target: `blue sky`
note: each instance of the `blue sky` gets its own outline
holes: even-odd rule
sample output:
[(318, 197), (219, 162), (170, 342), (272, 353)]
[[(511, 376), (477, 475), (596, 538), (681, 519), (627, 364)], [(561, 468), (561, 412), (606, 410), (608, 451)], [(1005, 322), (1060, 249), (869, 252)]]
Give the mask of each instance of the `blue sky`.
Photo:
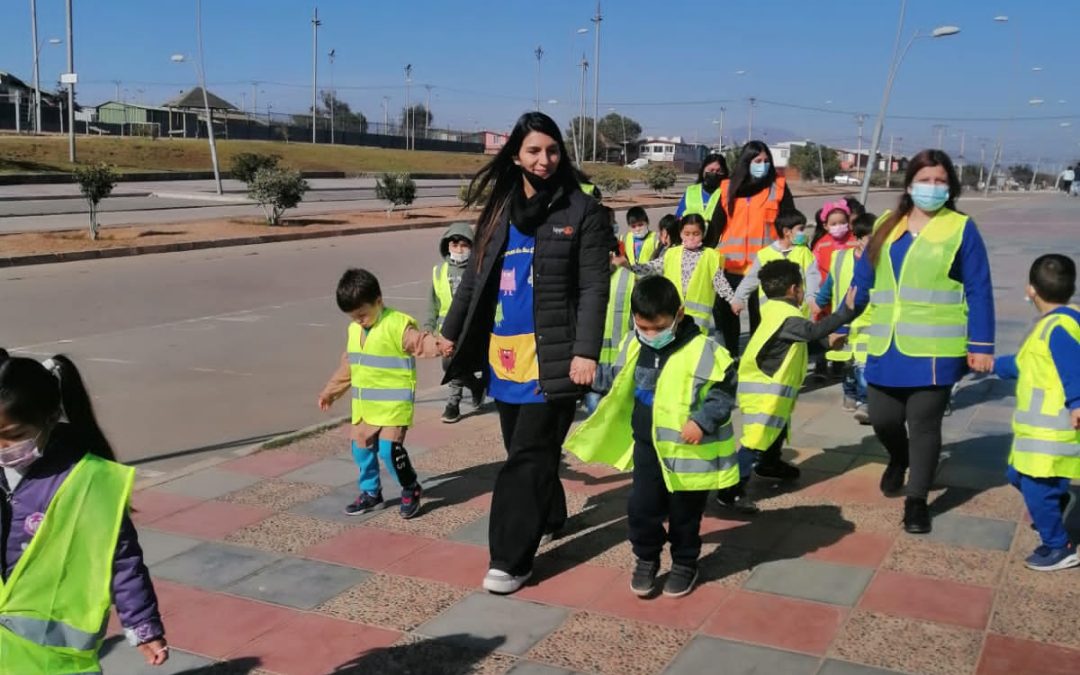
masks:
[[(612, 107), (642, 123), (647, 133), (715, 142), (720, 108), (725, 107), (725, 136), (746, 134), (749, 96), (755, 96), (754, 131), (769, 131), (768, 141), (813, 138), (834, 146), (856, 145), (856, 112), (867, 113), (863, 143), (869, 143), (895, 34), (898, 0), (776, 0), (761, 2), (607, 0), (601, 32), (601, 116)], [(404, 104), (403, 66), (413, 64), (413, 98), (426, 95), (423, 84), (430, 84), (435, 126), (507, 129), (519, 113), (533, 106), (536, 80), (535, 46), (542, 45), (541, 94), (544, 109), (564, 124), (576, 113), (580, 72), (573, 66), (584, 50), (592, 63), (594, 2), (587, 0), (495, 0), (386, 2), (322, 0), (319, 42), (320, 89), (329, 86), (328, 50), (335, 48), (334, 82), (341, 98), (373, 120), (382, 120), (382, 98), (389, 96), (391, 116)], [(945, 124), (945, 148), (957, 155), (963, 129), (969, 161), (977, 161), (980, 142), (990, 148), (1004, 127), (1007, 160), (1056, 162), (1080, 158), (1080, 55), (1077, 51), (1080, 13), (1057, 0), (909, 0), (904, 37), (948, 23), (962, 28), (960, 35), (916, 41), (899, 71), (884, 138), (902, 136), (901, 151), (936, 143), (935, 123)], [(118, 79), (125, 98), (157, 104), (193, 84), (192, 67), (169, 62), (171, 53), (194, 51), (194, 0), (165, 3), (75, 0), (75, 40), (80, 102), (93, 104), (114, 97)], [(207, 75), (211, 90), (239, 106), (258, 96), (259, 111), (301, 111), (310, 103), (312, 3), (295, 0), (205, 0), (203, 12)], [(29, 79), (32, 55), (28, 1), (5, 2), (4, 40), (0, 41), (0, 68)], [(62, 0), (39, 0), (39, 38), (64, 37)], [(52, 84), (64, 68), (65, 48), (46, 44), (42, 52), (42, 82)], [(1013, 117), (1009, 123), (973, 119)], [(994, 22), (995, 15), (1009, 15), (1009, 23)], [(592, 108), (592, 67), (587, 94)]]

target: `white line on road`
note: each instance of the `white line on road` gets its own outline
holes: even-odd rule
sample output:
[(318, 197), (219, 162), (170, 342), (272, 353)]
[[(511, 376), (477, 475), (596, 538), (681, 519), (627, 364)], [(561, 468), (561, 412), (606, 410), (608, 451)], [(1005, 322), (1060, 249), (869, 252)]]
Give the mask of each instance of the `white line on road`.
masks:
[(129, 360), (112, 358), (102, 357), (91, 357), (86, 359), (88, 361), (107, 363), (130, 365), (138, 364), (136, 363), (138, 362)]

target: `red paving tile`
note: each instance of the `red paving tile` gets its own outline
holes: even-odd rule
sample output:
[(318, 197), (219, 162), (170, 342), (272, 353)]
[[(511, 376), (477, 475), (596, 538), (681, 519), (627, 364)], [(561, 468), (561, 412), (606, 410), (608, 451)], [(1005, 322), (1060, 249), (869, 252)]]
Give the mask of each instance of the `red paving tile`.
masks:
[(429, 545), (433, 540), (417, 536), (391, 532), (378, 528), (365, 526), (351, 529), (306, 550), (302, 555), (326, 561), (369, 570), (386, 570), (395, 562)]
[[(729, 589), (713, 584), (699, 585), (689, 596), (673, 599), (659, 595), (655, 598), (641, 599), (630, 591), (630, 575), (621, 573), (613, 582), (607, 585), (597, 598), (588, 604), (588, 609), (625, 618), (694, 631), (710, 616), (730, 593)], [(664, 580), (663, 572), (658, 581), (658, 589)]]
[(290, 621), (279, 625), (253, 642), (230, 654), (234, 657), (253, 657), (260, 660), (259, 666), (282, 675), (320, 675), (340, 669), (358, 673), (370, 672), (364, 666), (364, 658), (374, 651), (395, 644), (401, 633), (312, 614), (299, 614)]
[(570, 607), (585, 608), (594, 599), (620, 574), (618, 570), (586, 564), (580, 564), (522, 589), (514, 597)]
[(131, 501), (132, 519), (136, 525), (146, 525), (165, 517), (200, 504), (203, 500), (192, 497), (148, 489), (133, 493)]
[(162, 579), (154, 579), (153, 584), (157, 596), (159, 610), (164, 620), (173, 615), (210, 600), (216, 597), (214, 593), (182, 584)]
[(1074, 675), (1080, 672), (1080, 651), (1042, 643), (998, 635), (992, 633), (987, 636), (976, 675), (1018, 675), (1026, 673), (1037, 673), (1041, 675)]
[(474, 588), (480, 585), (488, 569), (489, 557), (487, 549), (472, 545), (447, 541), (436, 541), (404, 560), (399, 561), (392, 569), (394, 574), (430, 579), (463, 587)]
[(818, 655), (825, 653), (846, 617), (847, 609), (835, 606), (734, 589), (700, 630), (705, 634)]
[(311, 455), (286, 451), (269, 451), (260, 452), (224, 463), (219, 468), (246, 474), (269, 478), (277, 477), (316, 462), (319, 458)]
[(839, 539), (824, 537), (820, 534), (832, 528), (808, 525), (795, 527), (780, 546), (781, 550), (792, 543), (808, 545), (802, 547), (799, 552), (807, 558), (835, 563), (876, 568), (887, 556), (895, 540), (895, 536), (874, 533), (854, 532), (843, 532)]
[(174, 647), (220, 659), (240, 651), (251, 641), (270, 630), (300, 615), (298, 611), (254, 601), (215, 593), (206, 593), (206, 598), (199, 602), (185, 607), (167, 617), (167, 631), (169, 643)]
[(880, 480), (880, 469), (875, 466), (845, 473), (814, 484), (801, 491), (802, 495), (809, 497), (819, 497), (823, 496), (838, 504), (888, 504), (893, 502), (881, 493), (879, 484)]
[(258, 522), (273, 514), (272, 509), (218, 501), (205, 501), (197, 506), (153, 522), (153, 528), (170, 532), (209, 539), (222, 539), (233, 532)]
[(979, 630), (986, 628), (993, 600), (993, 589), (895, 572), (880, 570), (864, 593), (859, 603), (859, 608), (907, 617), (958, 625)]

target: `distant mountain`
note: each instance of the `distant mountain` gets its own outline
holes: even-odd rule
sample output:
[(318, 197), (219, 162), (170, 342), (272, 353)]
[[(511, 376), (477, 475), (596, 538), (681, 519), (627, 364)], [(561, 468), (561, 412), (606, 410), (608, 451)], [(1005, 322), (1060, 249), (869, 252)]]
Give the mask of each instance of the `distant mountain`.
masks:
[[(805, 136), (784, 128), (769, 126), (753, 126), (753, 139), (766, 141), (771, 144), (785, 141), (804, 140)], [(733, 142), (744, 143), (747, 139), (747, 133), (748, 129), (746, 125), (724, 129), (725, 142), (729, 144)]]

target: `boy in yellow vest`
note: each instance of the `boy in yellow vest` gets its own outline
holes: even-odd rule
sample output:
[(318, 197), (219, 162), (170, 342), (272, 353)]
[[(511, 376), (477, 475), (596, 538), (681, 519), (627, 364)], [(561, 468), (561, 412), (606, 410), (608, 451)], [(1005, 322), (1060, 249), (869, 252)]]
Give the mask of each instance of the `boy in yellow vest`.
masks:
[(790, 260), (777, 260), (765, 264), (759, 271), (760, 284), (768, 301), (761, 305), (761, 324), (751, 337), (738, 368), (738, 406), (742, 412), (742, 434), (739, 454), (740, 480), (737, 485), (717, 491), (720, 504), (745, 513), (756, 513), (756, 507), (746, 494), (751, 468), (759, 477), (784, 481), (798, 479), (800, 469), (781, 460), (782, 446), (788, 435), (794, 404), (806, 374), (809, 343), (820, 342), (853, 318), (854, 288), (849, 288), (843, 308), (816, 323), (806, 319), (801, 309), (805, 300), (801, 266)]
[(700, 526), (709, 491), (737, 484), (739, 475), (730, 416), (734, 404), (735, 376), (732, 359), (724, 348), (702, 333), (693, 320), (686, 315), (676, 286), (665, 277), (652, 276), (638, 282), (630, 299), (636, 331), (623, 339), (616, 365), (617, 374), (610, 390), (597, 409), (569, 438), (564, 447), (583, 460), (604, 463), (624, 470), (632, 466), (633, 482), (628, 505), (629, 536), (637, 561), (631, 580), (631, 591), (642, 598), (654, 592), (664, 542), (669, 542), (673, 565), (663, 587), (664, 596), (679, 597), (688, 594), (696, 584), (701, 543)]
[(352, 455), (359, 468), (359, 497), (345, 508), (346, 515), (360, 515), (385, 507), (380, 484), (379, 456), (401, 486), (400, 516), (407, 519), (418, 515), (422, 490), (404, 445), (405, 435), (413, 420), (416, 378), (415, 358), (431, 358), (439, 355), (434, 335), (420, 331), (413, 317), (384, 306), (378, 279), (368, 270), (353, 268), (346, 271), (338, 283), (336, 298), (339, 309), (352, 319), (348, 329), (348, 344), (340, 365), (318, 397), (318, 407), (325, 411), (346, 392), (352, 392)]
[[(782, 212), (776, 219), (775, 226), (778, 239), (766, 247), (758, 251), (750, 268), (734, 292), (734, 301), (730, 303), (733, 312), (738, 315), (746, 305), (752, 293), (760, 291), (759, 272), (765, 264), (777, 260), (788, 260), (799, 264), (805, 288), (805, 297), (811, 302), (808, 310), (804, 303), (803, 314), (809, 316), (819, 310), (814, 300), (821, 284), (820, 272), (813, 254), (808, 245), (808, 236), (805, 229), (807, 223), (805, 215), (796, 210)], [(762, 289), (761, 294), (764, 301), (767, 297)]]
[(1002, 378), (1017, 379), (1016, 398), (1017, 407), (1013, 419), (1014, 440), (1009, 457), (1008, 480), (1021, 492), (1042, 544), (1024, 561), (1028, 568), (1038, 571), (1055, 571), (1080, 565), (1075, 541), (1071, 541), (1062, 519), (1069, 501), (1070, 480), (1080, 479), (1080, 307), (1068, 304), (1076, 290), (1076, 264), (1068, 255), (1047, 254), (1036, 259), (1030, 270), (1026, 297), (1035, 304), (1040, 316), (1016, 355), (997, 357), (994, 366), (995, 373)]
[(650, 230), (647, 212), (641, 206), (634, 206), (627, 211), (626, 218), (629, 231), (622, 241), (625, 256), (631, 265), (649, 262), (655, 258), (659, 244), (658, 236)]
[(620, 246), (616, 245), (611, 252), (611, 264), (612, 272), (609, 299), (606, 314), (603, 341), (596, 375), (590, 391), (585, 395), (583, 404), (586, 412), (592, 414), (598, 405), (601, 398), (610, 388), (614, 378), (614, 364), (623, 340), (633, 329), (631, 298), (635, 283), (634, 274), (627, 267), (627, 259), (623, 255)]
[[(471, 224), (464, 222), (457, 222), (450, 225), (440, 240), (439, 247), (442, 260), (433, 270), (428, 319), (424, 326), (425, 330), (438, 335), (471, 256), (473, 236)], [(455, 423), (461, 419), (460, 407), (464, 388), (470, 391), (474, 408), (482, 406), (484, 395), (484, 386), (481, 379), (473, 374), (466, 378), (459, 378), (450, 382), (448, 399), (441, 420), (445, 423)], [(443, 359), (443, 369), (447, 367), (448, 359)]]

